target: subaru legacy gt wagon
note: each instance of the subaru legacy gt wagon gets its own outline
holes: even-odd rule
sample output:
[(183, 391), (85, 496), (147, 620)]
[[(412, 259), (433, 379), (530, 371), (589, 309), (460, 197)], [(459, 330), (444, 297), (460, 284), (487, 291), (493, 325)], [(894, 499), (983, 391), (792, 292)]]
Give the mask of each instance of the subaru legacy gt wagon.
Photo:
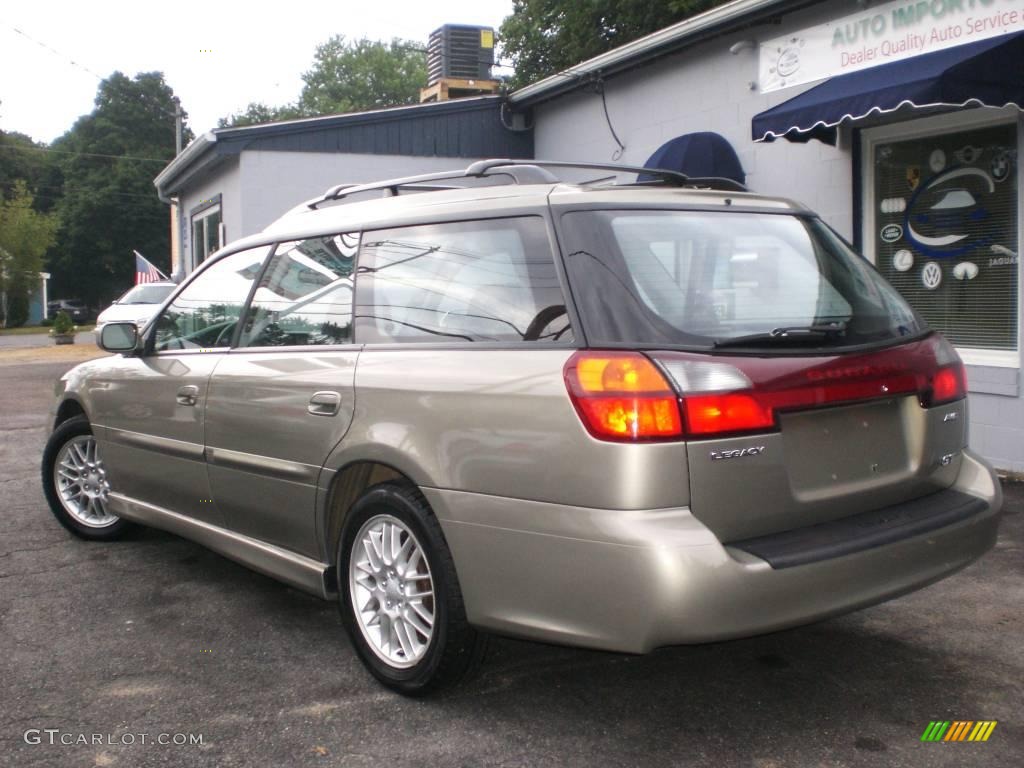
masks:
[(995, 544), (1002, 495), (992, 469), (966, 447), (965, 370), (952, 346), (923, 322), (892, 287), (814, 214), (793, 202), (748, 193), (734, 183), (651, 170), (629, 183), (558, 181), (551, 167), (597, 176), (640, 170), (617, 166), (501, 160), (477, 162), (465, 170), (332, 189), (284, 216), (261, 233), (226, 246), (176, 289), (148, 325), (108, 322), (99, 342), (112, 356), (78, 365), (60, 379), (41, 473), (56, 520), (83, 539), (112, 540), (134, 523), (166, 529), (311, 594), (338, 601), (342, 621), (364, 665), (386, 686), (410, 695), (453, 683), (474, 666), (487, 633), (629, 653), (775, 631), (867, 606), (927, 585), (971, 563)]

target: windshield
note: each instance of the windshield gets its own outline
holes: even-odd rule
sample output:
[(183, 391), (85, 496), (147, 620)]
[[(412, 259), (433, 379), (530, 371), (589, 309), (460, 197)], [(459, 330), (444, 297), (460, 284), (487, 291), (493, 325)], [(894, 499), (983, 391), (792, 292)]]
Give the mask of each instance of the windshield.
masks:
[(719, 345), (754, 346), (783, 343), (817, 347), (852, 346), (918, 335), (928, 329), (896, 291), (820, 220), (789, 215), (698, 211), (590, 211), (568, 213), (561, 218), (567, 245), (567, 266), (591, 343), (711, 347)]
[(117, 302), (119, 304), (158, 304), (163, 302), (175, 287), (174, 285), (154, 284), (143, 284), (134, 287), (124, 294)]

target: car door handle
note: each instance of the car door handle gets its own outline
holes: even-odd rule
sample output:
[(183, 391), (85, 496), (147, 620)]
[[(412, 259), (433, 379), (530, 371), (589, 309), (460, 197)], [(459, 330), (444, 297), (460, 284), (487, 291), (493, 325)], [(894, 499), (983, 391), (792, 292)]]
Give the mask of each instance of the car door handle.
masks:
[(197, 402), (199, 389), (194, 385), (186, 385), (179, 389), (176, 397), (177, 403), (186, 406), (195, 406)]
[(341, 396), (338, 392), (330, 391), (322, 391), (314, 393), (309, 401), (307, 410), (311, 415), (332, 416), (337, 414), (339, 410), (341, 402)]

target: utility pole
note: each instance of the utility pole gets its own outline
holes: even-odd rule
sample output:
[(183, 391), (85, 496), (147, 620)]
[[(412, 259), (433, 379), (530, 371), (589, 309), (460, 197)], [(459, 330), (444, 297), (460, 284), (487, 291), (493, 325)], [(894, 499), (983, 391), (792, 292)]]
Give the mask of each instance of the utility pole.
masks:
[[(179, 202), (177, 198), (172, 198), (170, 214), (171, 242), (171, 274), (173, 279), (179, 280), (184, 274), (181, 252), (181, 234), (179, 214)], [(175, 97), (175, 134), (176, 156), (181, 154), (183, 147), (183, 112), (179, 98)]]
[(175, 129), (176, 151), (176, 156), (182, 152), (183, 136), (183, 112), (179, 99), (175, 97)]

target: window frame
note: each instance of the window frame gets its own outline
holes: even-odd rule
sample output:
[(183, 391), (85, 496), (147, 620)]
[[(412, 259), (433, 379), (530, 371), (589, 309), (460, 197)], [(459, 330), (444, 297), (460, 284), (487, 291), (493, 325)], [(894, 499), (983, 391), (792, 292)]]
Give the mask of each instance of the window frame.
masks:
[[(561, 250), (553, 221), (547, 210), (518, 210), (504, 215), (472, 216), (453, 218), (414, 220), (360, 229), (360, 245), (356, 260), (356, 269), (353, 284), (353, 343), (368, 349), (383, 350), (393, 349), (442, 350), (448, 349), (509, 350), (574, 349), (584, 348), (587, 343), (577, 310), (575, 301), (566, 273)], [(572, 340), (518, 342), (514, 341), (469, 341), (452, 339), (434, 342), (391, 341), (387, 342), (363, 341), (359, 338), (359, 327), (355, 321), (364, 246), (368, 235), (382, 231), (415, 227), (469, 224), (506, 221), (513, 219), (539, 219), (542, 223), (547, 244), (572, 331)]]
[[(877, 257), (874, 236), (878, 226), (873, 195), (875, 182), (873, 157), (876, 145), (889, 142), (921, 139), (947, 133), (1001, 126), (1016, 126), (1018, 157), (1024, 145), (1024, 116), (1016, 109), (982, 109), (949, 113), (864, 129), (860, 130), (861, 222), (861, 237), (863, 255), (877, 267)], [(1018, 234), (1017, 349), (1013, 350), (993, 350), (958, 346), (957, 351), (966, 365), (1021, 369), (1021, 357), (1024, 346), (1021, 341), (1024, 335), (1024, 265), (1024, 211), (1024, 164), (1018, 158), (1017, 169), (1017, 226)]]
[[(230, 349), (240, 353), (270, 353), (286, 351), (317, 350), (323, 351), (349, 349), (356, 346), (354, 322), (355, 312), (356, 278), (362, 246), (363, 229), (354, 229), (343, 232), (330, 231), (326, 233), (306, 235), (286, 240), (275, 240), (260, 246), (250, 247), (270, 247), (267, 257), (252, 284), (241, 315), (239, 325), (232, 337)], [(284, 243), (292, 243), (303, 240), (342, 236), (343, 235), (355, 236), (359, 238), (359, 243), (353, 263), (352, 284), (352, 338), (349, 342), (341, 344), (310, 345), (240, 346), (242, 329), (251, 316), (255, 293), (278, 253), (278, 249)]]
[[(189, 213), (189, 233), (190, 243), (189, 254), (192, 272), (208, 261), (211, 255), (225, 246), (225, 227), (223, 219), (222, 194), (217, 194), (206, 199), (198, 205), (192, 208)], [(204, 258), (198, 259), (196, 248), (195, 227), (197, 223), (202, 223), (204, 235), (203, 240), (204, 249), (209, 237), (209, 228), (208, 219), (216, 214), (220, 214), (220, 219), (217, 224), (217, 247), (207, 252)]]
[[(207, 259), (182, 282), (165, 300), (145, 328), (144, 356), (166, 356), (208, 354), (225, 354), (236, 349), (242, 322), (249, 312), (250, 305), (256, 286), (263, 276), (277, 248), (277, 241), (270, 241), (247, 245), (223, 254), (215, 259)], [(227, 346), (211, 348), (156, 350), (156, 330), (159, 319), (170, 305), (196, 281), (202, 277), (212, 266), (236, 255), (258, 249), (266, 249), (266, 253), (260, 266), (250, 285), (239, 314), (239, 321), (232, 333)]]
[[(454, 218), (402, 220), (389, 226), (355, 227), (345, 230), (349, 235), (358, 233), (360, 245), (356, 257), (353, 284), (353, 300), (357, 294), (363, 247), (367, 233), (393, 228), (493, 221), (528, 217), (541, 219), (573, 333), (573, 339), (569, 341), (505, 342), (463, 342), (447, 341), (414, 343), (404, 342), (360, 342), (353, 322), (353, 339), (349, 344), (317, 345), (315, 349), (322, 352), (348, 350), (354, 347), (380, 349), (459, 350), (474, 349), (484, 351), (531, 350), (573, 350), (587, 347), (586, 333), (577, 310), (575, 298), (567, 276), (556, 227), (548, 209), (531, 208), (504, 215), (459, 217)], [(310, 345), (259, 347), (238, 347), (242, 323), (231, 337), (230, 346), (212, 349), (154, 350), (156, 320), (168, 306), (212, 265), (241, 252), (261, 248), (268, 249), (258, 274), (253, 281), (239, 317), (247, 319), (255, 291), (282, 242), (339, 235), (337, 228), (315, 228), (287, 238), (270, 237), (234, 244), (232, 249), (204, 262), (189, 274), (186, 278), (166, 300), (147, 327), (144, 355), (245, 354), (270, 354), (295, 351), (311, 351)]]

